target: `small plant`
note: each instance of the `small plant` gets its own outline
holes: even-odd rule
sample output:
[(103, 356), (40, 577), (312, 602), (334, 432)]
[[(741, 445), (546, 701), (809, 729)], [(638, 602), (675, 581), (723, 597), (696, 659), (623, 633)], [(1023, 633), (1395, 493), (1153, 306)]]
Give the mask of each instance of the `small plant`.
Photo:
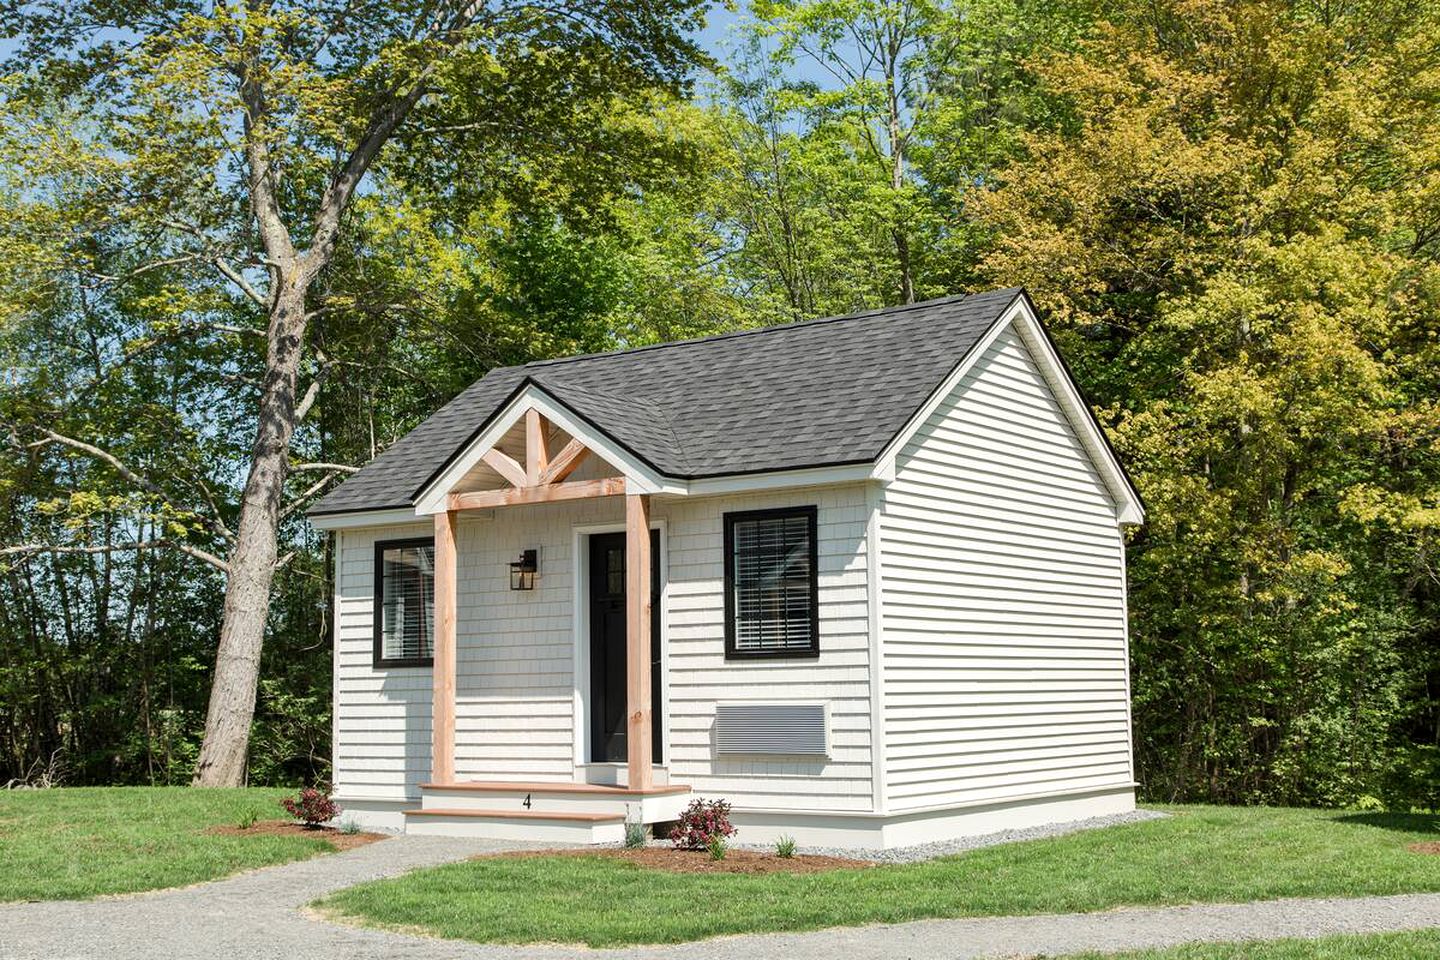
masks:
[(280, 800), (280, 804), (292, 817), (303, 822), (309, 828), (314, 829), (338, 816), (341, 811), (340, 806), (334, 802), (326, 791), (313, 787), (309, 787), (301, 790), (297, 797), (285, 797)]
[(707, 801), (697, 798), (684, 810), (668, 837), (677, 849), (700, 850), (710, 849), (711, 836), (718, 836), (723, 841), (737, 832), (729, 820), (730, 805), (723, 800)]
[(779, 858), (786, 859), (790, 859), (794, 857), (796, 844), (792, 836), (781, 836), (776, 844), (776, 853)]
[(251, 829), (257, 822), (259, 818), (258, 811), (252, 808), (241, 814), (236, 823), (236, 827), (242, 831)]
[(361, 824), (353, 815), (344, 817), (340, 822), (338, 826), (341, 833), (348, 835), (355, 835), (361, 832)]
[(647, 831), (644, 823), (637, 821), (627, 821), (625, 825), (625, 837), (624, 844), (626, 848), (633, 849), (643, 848), (647, 841)]
[(725, 838), (722, 834), (714, 833), (709, 836), (706, 846), (710, 860), (715, 861), (720, 861), (725, 858), (727, 851), (727, 843)]

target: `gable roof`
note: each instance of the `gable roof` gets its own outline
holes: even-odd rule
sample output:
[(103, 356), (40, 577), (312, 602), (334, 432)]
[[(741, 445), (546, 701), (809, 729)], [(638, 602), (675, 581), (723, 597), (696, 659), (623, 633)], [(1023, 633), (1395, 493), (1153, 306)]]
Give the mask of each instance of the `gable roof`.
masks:
[(521, 391), (537, 386), (662, 476), (684, 480), (873, 462), (1024, 291), (1009, 289), (609, 353), (543, 361), (493, 370), (319, 501), (308, 511), (313, 515), (411, 507), (416, 497)]

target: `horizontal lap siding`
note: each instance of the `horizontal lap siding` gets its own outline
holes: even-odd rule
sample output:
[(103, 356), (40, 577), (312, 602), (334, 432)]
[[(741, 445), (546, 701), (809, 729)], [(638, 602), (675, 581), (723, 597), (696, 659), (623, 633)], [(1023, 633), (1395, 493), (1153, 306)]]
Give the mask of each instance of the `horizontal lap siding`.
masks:
[(1021, 339), (1013, 330), (1002, 334), (899, 454), (895, 479), (884, 492), (881, 505), (883, 653), (886, 792), (892, 810), (1125, 785), (1131, 781), (1122, 544), (1112, 501)]
[[(673, 502), (668, 506), (670, 562), (668, 601), (669, 712), (671, 736), (670, 780), (692, 785), (698, 795), (727, 798), (738, 807), (861, 812), (872, 807), (867, 584), (865, 545), (866, 497), (863, 485), (784, 493)], [(818, 659), (727, 661), (724, 656), (723, 516), (726, 512), (814, 504), (817, 508), (819, 568), (820, 654)], [(738, 758), (716, 756), (712, 740), (716, 702), (828, 702), (832, 751), (827, 758)]]
[[(578, 525), (623, 523), (623, 503), (618, 497), (606, 499), (503, 508), (487, 514), (488, 519), (462, 520), (458, 544), (459, 588), (456, 715), (456, 774), (459, 779), (494, 780), (571, 780), (576, 777), (574, 748), (575, 710), (574, 697), (573, 528)], [(539, 572), (532, 591), (511, 591), (508, 566), (525, 549), (537, 549)]]
[[(871, 808), (870, 723), (864, 488), (856, 486), (763, 496), (656, 502), (653, 516), (666, 521), (669, 565), (666, 702), (669, 778), (743, 806), (856, 811)], [(573, 552), (575, 526), (622, 523), (622, 503), (615, 499), (511, 508), (461, 520), (458, 527), (456, 770), (457, 778), (570, 780), (579, 774), (575, 767)], [(374, 541), (428, 535), (430, 525), (418, 525), (339, 533), (340, 568), (336, 660), (336, 781), (341, 795), (414, 797), (430, 772), (431, 669), (372, 667)], [(728, 661), (724, 659), (722, 516), (728, 511), (804, 504), (818, 506), (821, 656), (818, 660)], [(822, 701), (829, 704), (832, 748), (829, 758), (717, 758), (712, 742), (716, 702), (747, 701)], [(538, 549), (540, 572), (533, 592), (510, 591), (508, 563), (529, 547)]]
[(430, 523), (337, 531), (337, 545), (333, 777), (336, 793), (342, 796), (399, 799), (418, 797), (418, 784), (428, 779), (430, 763), (432, 676), (429, 668), (394, 668), (375, 670), (373, 662), (374, 546), (377, 541), (429, 536), (434, 530)]

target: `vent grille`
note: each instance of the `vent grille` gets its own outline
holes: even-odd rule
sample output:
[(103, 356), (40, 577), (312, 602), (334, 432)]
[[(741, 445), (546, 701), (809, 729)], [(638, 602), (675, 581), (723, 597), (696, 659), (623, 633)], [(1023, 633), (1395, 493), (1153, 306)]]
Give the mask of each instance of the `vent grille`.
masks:
[(734, 703), (716, 705), (716, 749), (719, 754), (746, 755), (828, 756), (827, 707), (821, 703), (804, 704)]

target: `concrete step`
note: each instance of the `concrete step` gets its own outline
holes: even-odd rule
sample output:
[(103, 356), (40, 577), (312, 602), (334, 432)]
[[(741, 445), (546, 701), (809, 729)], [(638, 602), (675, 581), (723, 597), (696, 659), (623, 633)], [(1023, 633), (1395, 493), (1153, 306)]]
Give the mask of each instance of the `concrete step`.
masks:
[(667, 785), (635, 790), (625, 787), (583, 783), (558, 782), (469, 781), (450, 784), (422, 784), (422, 809), (518, 811), (528, 813), (582, 813), (627, 816), (645, 824), (675, 819), (689, 802), (691, 788), (681, 785)]
[(406, 834), (451, 836), (545, 842), (574, 845), (612, 843), (624, 841), (624, 814), (574, 813), (544, 813), (532, 811), (430, 808), (405, 810)]

